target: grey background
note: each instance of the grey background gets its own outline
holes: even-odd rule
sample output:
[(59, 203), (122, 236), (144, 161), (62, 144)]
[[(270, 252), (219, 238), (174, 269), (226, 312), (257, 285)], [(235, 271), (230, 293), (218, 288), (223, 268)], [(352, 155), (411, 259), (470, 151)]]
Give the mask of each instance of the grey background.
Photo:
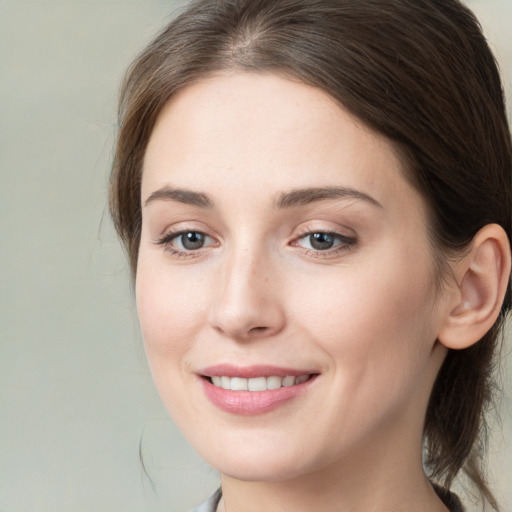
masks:
[[(136, 0), (51, 1), (0, 0), (0, 459), (0, 512), (86, 512), (184, 511), (201, 502), (218, 484), (218, 476), (197, 457), (168, 417), (151, 383), (137, 326), (127, 267), (106, 212), (106, 190), (113, 143), (117, 89), (125, 66), (175, 10), (179, 2)], [(512, 510), (512, 358), (503, 365), (508, 397), (504, 400), (502, 433), (495, 434), (491, 447), (492, 480), (506, 512)], [(512, 0), (473, 0), (469, 2), (480, 17), (501, 64), (509, 99), (512, 95)], [(140, 444), (151, 481), (145, 476), (139, 461)], [(506, 350), (511, 351), (510, 335)]]

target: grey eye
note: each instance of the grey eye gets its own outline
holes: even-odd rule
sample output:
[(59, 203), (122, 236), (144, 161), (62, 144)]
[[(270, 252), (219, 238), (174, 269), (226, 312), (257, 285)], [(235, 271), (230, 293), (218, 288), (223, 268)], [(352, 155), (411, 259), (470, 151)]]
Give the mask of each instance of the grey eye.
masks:
[(320, 231), (316, 232), (311, 232), (304, 235), (297, 240), (296, 245), (301, 247), (310, 251), (314, 251), (318, 253), (325, 253), (330, 254), (334, 251), (340, 250), (345, 248), (348, 249), (355, 245), (356, 241), (355, 237), (348, 237), (348, 236), (333, 232), (325, 232)]
[(186, 250), (195, 250), (199, 249), (203, 247), (205, 243), (205, 235), (201, 233), (197, 232), (186, 232), (181, 234), (176, 237), (176, 244)]
[(336, 241), (336, 237), (332, 235), (325, 233), (313, 233), (309, 235), (309, 243), (312, 248), (316, 250), (326, 250), (330, 249), (335, 245)]

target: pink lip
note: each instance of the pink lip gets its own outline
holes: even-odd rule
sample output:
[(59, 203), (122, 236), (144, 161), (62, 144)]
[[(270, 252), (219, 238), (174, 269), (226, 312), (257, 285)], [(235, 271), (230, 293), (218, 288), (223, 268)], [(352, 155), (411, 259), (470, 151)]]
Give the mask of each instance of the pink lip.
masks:
[(318, 370), (306, 369), (298, 369), (278, 367), (269, 365), (255, 365), (247, 367), (236, 366), (229, 364), (218, 364), (220, 365), (211, 366), (199, 371), (198, 374), (208, 377), (217, 376), (237, 377), (246, 378), (252, 378), (264, 376), (266, 377), (273, 376), (283, 377), (290, 376), (295, 376), (295, 377), (307, 374), (318, 374)]
[[(271, 411), (289, 402), (306, 391), (316, 379), (318, 372), (268, 366), (237, 367), (230, 365), (219, 365), (201, 370), (203, 389), (208, 399), (221, 410), (229, 413), (243, 416), (260, 415)], [(220, 376), (250, 378), (264, 376), (277, 376), (281, 377), (306, 375), (304, 374), (312, 374), (311, 378), (303, 383), (287, 387), (282, 387), (274, 390), (258, 391), (234, 391), (215, 386), (205, 377)]]

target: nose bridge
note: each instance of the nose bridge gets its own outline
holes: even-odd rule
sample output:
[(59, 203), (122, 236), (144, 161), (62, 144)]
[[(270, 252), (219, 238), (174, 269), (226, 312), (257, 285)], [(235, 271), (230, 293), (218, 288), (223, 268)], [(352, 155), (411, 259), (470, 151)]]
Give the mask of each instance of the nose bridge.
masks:
[(270, 256), (262, 246), (263, 245), (241, 240), (234, 244), (222, 262), (222, 267), (219, 273), (217, 291), (212, 309), (211, 322), (213, 327), (229, 337), (240, 340), (272, 335), (280, 331), (284, 324), (284, 315), (277, 291), (274, 287), (277, 284), (273, 278), (273, 267)]

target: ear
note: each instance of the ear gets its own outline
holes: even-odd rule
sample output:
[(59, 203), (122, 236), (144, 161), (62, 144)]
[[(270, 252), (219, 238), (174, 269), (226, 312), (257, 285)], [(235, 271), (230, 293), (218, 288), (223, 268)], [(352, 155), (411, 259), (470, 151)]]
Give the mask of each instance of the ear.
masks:
[(510, 245), (506, 234), (502, 227), (496, 224), (490, 224), (483, 227), (475, 236), (469, 253), (454, 265), (456, 283), (449, 293), (449, 302), (446, 309), (446, 314), (438, 336), (440, 343), (450, 349), (461, 349), (469, 347), (480, 340), (490, 329), (498, 317), (510, 278), (511, 264)]

